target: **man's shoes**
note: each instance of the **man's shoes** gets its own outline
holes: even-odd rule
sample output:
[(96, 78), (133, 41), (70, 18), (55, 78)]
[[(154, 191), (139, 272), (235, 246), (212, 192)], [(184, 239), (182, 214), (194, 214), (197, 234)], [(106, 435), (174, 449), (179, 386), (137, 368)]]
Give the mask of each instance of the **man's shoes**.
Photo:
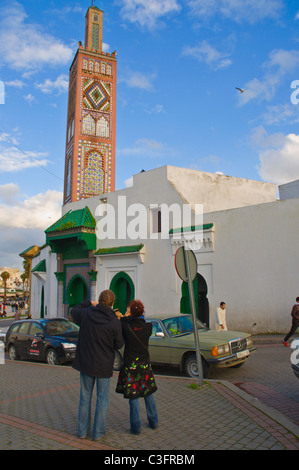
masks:
[(288, 343), (284, 340), (281, 342), (285, 345), (284, 346), (288, 347)]

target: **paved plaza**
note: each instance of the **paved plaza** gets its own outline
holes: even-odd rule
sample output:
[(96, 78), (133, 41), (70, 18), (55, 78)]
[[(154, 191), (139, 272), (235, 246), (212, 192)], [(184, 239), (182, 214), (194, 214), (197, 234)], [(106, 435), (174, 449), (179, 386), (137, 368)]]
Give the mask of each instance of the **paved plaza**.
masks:
[[(129, 403), (120, 395), (114, 392), (118, 373), (113, 376), (111, 383), (110, 403), (107, 422), (107, 433), (101, 441), (96, 442), (91, 439), (77, 439), (77, 418), (79, 394), (79, 373), (70, 367), (50, 366), (44, 364), (24, 362), (13, 362), (8, 360), (1, 366), (0, 385), (0, 450), (102, 450), (104, 455), (109, 455), (119, 451), (149, 450), (155, 453), (165, 450), (174, 452), (208, 450), (299, 450), (299, 428), (295, 418), (290, 417), (253, 395), (254, 390), (245, 391), (225, 380), (207, 380), (203, 387), (199, 389), (194, 379), (156, 375), (158, 390), (155, 395), (159, 417), (159, 428), (155, 431), (147, 427), (144, 403), (141, 403), (142, 423), (142, 433), (137, 436), (129, 434)], [(262, 386), (261, 395), (265, 390)]]

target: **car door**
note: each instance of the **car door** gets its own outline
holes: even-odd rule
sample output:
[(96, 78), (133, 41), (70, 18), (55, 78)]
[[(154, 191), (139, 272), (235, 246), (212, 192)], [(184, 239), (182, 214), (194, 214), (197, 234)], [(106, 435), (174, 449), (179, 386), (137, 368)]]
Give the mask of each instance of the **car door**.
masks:
[(149, 348), (150, 358), (152, 363), (160, 363), (171, 364), (171, 351), (168, 338), (164, 331), (162, 326), (159, 320), (151, 319), (149, 320), (152, 324), (152, 334), (149, 340)]
[(14, 342), (17, 353), (20, 357), (24, 356), (27, 357), (27, 343), (29, 336), (29, 332), (30, 322), (28, 321), (24, 321), (20, 326), (18, 331), (15, 335), (15, 340)]
[(26, 347), (27, 347), (26, 354), (29, 359), (38, 360), (42, 360), (44, 357), (44, 344), (45, 346), (44, 336), (45, 332), (41, 326), (38, 322), (32, 322), (30, 327), (29, 334)]

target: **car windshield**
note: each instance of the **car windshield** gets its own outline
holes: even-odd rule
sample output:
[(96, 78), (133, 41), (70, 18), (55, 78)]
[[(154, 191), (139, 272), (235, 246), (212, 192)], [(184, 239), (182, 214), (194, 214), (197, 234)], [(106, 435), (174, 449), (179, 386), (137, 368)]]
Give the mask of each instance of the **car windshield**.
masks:
[[(183, 315), (179, 317), (168, 318), (162, 321), (163, 324), (170, 336), (176, 336), (185, 334), (189, 334), (193, 332), (193, 326), (192, 317), (185, 315)], [(197, 319), (197, 323), (198, 329), (206, 329), (206, 326)]]
[(79, 327), (75, 324), (67, 320), (61, 319), (52, 319), (54, 320), (41, 322), (42, 325), (46, 331), (48, 335), (53, 336), (69, 334), (75, 333), (79, 331)]

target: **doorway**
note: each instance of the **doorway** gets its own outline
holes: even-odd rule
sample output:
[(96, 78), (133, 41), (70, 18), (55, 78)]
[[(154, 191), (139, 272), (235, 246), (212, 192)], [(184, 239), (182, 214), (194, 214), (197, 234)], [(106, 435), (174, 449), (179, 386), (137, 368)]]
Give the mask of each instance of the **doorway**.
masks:
[(71, 308), (86, 300), (88, 300), (88, 286), (86, 282), (81, 275), (75, 275), (70, 281), (68, 285), (67, 292), (67, 303), (69, 304), (69, 308)]
[(124, 272), (120, 272), (115, 275), (110, 284), (110, 288), (114, 293), (116, 298), (113, 309), (118, 309), (124, 315), (130, 302), (134, 299), (135, 295), (135, 288), (132, 279)]
[[(199, 320), (203, 323), (209, 328), (209, 302), (207, 297), (208, 289), (207, 284), (203, 276), (198, 273), (193, 281), (193, 288), (195, 304), (196, 314)], [(180, 313), (187, 313), (191, 314), (191, 306), (190, 302), (189, 293), (188, 283), (183, 281), (181, 289), (182, 294), (180, 304)]]

